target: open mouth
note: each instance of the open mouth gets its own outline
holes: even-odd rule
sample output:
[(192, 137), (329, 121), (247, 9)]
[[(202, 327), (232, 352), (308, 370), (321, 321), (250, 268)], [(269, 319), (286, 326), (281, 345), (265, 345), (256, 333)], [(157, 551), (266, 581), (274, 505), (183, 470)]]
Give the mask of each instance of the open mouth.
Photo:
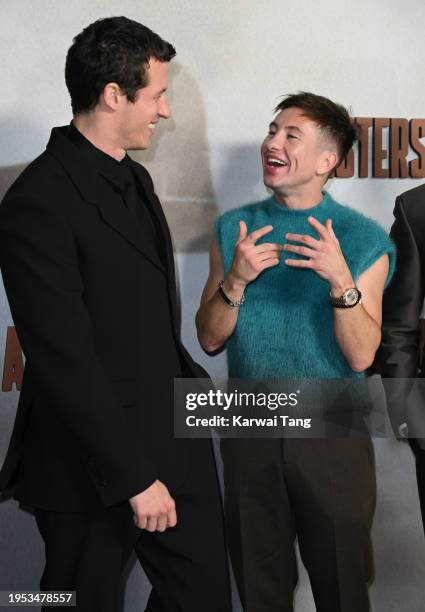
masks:
[(267, 161), (267, 165), (271, 167), (284, 167), (288, 165), (286, 162), (277, 158), (270, 157), (265, 161)]

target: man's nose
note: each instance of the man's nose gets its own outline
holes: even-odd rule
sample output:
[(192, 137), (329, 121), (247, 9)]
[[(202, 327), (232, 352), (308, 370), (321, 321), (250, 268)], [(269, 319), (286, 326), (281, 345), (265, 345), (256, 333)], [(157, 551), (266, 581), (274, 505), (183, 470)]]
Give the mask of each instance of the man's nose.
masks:
[(267, 149), (270, 151), (277, 151), (282, 149), (282, 146), (277, 142), (273, 140), (267, 144)]
[(169, 103), (167, 98), (165, 96), (161, 98), (159, 107), (158, 112), (159, 115), (163, 118), (169, 118), (171, 115), (171, 111)]
[(268, 139), (266, 143), (266, 149), (272, 151), (281, 150), (283, 147), (283, 140), (279, 135), (275, 134)]

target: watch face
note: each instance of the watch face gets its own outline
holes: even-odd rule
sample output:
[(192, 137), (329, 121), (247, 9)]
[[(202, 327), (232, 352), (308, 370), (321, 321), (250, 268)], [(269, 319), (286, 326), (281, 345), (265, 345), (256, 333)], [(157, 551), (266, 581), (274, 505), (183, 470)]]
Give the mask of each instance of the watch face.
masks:
[(355, 304), (357, 302), (358, 298), (358, 291), (356, 288), (352, 288), (348, 290), (347, 290), (344, 295), (343, 297), (344, 301), (347, 306), (351, 306)]

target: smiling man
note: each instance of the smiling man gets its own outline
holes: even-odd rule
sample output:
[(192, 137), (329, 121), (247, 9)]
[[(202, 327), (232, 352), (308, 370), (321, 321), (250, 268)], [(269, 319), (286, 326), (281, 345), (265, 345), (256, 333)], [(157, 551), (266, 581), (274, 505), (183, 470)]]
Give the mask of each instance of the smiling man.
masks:
[(78, 612), (117, 612), (121, 607), (121, 576), (133, 547), (153, 586), (146, 610), (154, 612), (227, 612), (231, 611), (219, 489), (210, 441), (173, 439), (173, 378), (207, 375), (187, 354), (180, 340), (172, 247), (167, 224), (148, 172), (128, 156), (126, 151), (149, 148), (156, 124), (171, 115), (166, 96), (168, 63), (176, 53), (172, 45), (144, 26), (123, 16), (96, 21), (76, 36), (67, 56), (65, 74), (73, 111), (73, 122), (68, 126), (53, 129), (46, 151), (27, 168), (7, 193), (0, 209), (0, 262), (11, 311), (26, 358), (26, 368), (14, 431), (0, 478), (0, 490), (13, 486), (16, 499), (34, 508), (37, 524), (45, 544), (46, 563), (40, 586), (45, 591), (76, 591)]
[[(264, 183), (273, 193), (268, 199), (227, 212), (217, 220), (216, 237), (212, 243), (210, 272), (197, 316), (198, 337), (205, 351), (213, 352), (226, 345), (230, 378), (300, 378), (321, 379), (362, 377), (373, 361), (381, 336), (381, 309), (383, 288), (393, 272), (394, 247), (381, 227), (354, 210), (339, 204), (323, 189), (325, 182), (353, 145), (357, 133), (346, 109), (323, 97), (310, 93), (287, 96), (279, 105), (261, 149)], [(368, 584), (373, 572), (370, 532), (375, 504), (375, 479), (371, 439), (301, 439), (222, 440), (225, 487), (225, 506), (230, 553), (245, 612), (289, 612), (293, 610), (293, 588), (296, 582), (294, 539), (297, 535), (302, 558), (308, 572), (317, 609), (321, 612), (369, 612)]]

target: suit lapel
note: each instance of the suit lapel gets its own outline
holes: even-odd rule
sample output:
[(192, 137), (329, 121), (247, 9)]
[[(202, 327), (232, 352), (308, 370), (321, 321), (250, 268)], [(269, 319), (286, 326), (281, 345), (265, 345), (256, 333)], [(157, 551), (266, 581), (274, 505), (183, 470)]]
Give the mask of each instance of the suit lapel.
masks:
[(164, 267), (156, 251), (141, 224), (131, 216), (122, 201), (120, 194), (114, 192), (100, 179), (98, 189), (99, 197), (94, 203), (97, 207), (104, 221), (128, 241), (153, 264), (164, 273), (166, 272)]
[(154, 191), (152, 181), (149, 175), (143, 166), (132, 160), (132, 165), (143, 189), (145, 196), (149, 201), (152, 210), (158, 222), (162, 234), (160, 237), (163, 241), (165, 249), (167, 272), (175, 287), (175, 269), (174, 258), (171, 235), (169, 229), (162, 207), (159, 200)]
[(132, 160), (132, 165), (143, 189), (145, 196), (149, 201), (152, 210), (158, 222), (162, 235), (159, 237), (162, 239), (165, 250), (170, 300), (173, 318), (177, 330), (180, 326), (179, 308), (177, 302), (177, 293), (174, 256), (171, 236), (167, 222), (160, 202), (154, 191), (152, 180), (149, 174), (144, 167)]
[(61, 128), (54, 128), (46, 150), (60, 162), (83, 197), (87, 202), (96, 205), (103, 220), (129, 242), (154, 265), (164, 273), (166, 272), (158, 255), (145, 235), (141, 224), (134, 222), (123, 203), (119, 194), (115, 192), (95, 170), (91, 170), (73, 145), (65, 136), (67, 127)]

